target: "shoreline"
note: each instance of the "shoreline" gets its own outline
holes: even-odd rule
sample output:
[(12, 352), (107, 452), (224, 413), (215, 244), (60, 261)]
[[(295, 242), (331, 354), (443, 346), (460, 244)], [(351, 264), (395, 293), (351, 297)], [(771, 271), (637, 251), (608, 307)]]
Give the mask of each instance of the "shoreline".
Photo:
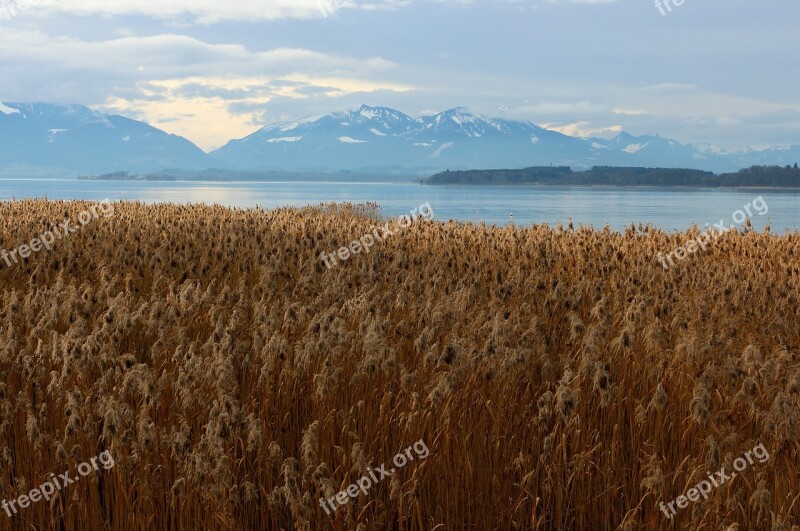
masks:
[(736, 187), (726, 186), (708, 187), (710, 186), (662, 185), (623, 185), (601, 184), (594, 185), (590, 184), (541, 184), (537, 183), (509, 184), (467, 183), (420, 183), (424, 186), (447, 187), (480, 187), (503, 188), (571, 188), (594, 189), (628, 189), (651, 190), (763, 190), (786, 191), (796, 191), (800, 192), (800, 187), (780, 187), (758, 186), (742, 186)]

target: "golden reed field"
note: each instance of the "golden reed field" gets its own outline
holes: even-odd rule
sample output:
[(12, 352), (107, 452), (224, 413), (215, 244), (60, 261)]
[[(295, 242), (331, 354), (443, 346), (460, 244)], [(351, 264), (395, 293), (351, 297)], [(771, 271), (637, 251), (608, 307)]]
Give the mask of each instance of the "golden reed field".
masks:
[[(328, 269), (320, 258), (371, 232), (378, 222), (373, 207), (347, 205), (268, 211), (116, 202), (114, 210), (11, 266), (0, 260), (0, 411), (0, 529), (27, 530), (561, 530), (796, 530), (800, 524), (800, 234), (730, 233), (666, 271), (657, 260), (695, 235), (631, 227), (626, 232), (541, 226), (497, 228), (421, 219), (370, 249)], [(84, 202), (0, 202), (0, 250), (12, 250), (92, 206)]]

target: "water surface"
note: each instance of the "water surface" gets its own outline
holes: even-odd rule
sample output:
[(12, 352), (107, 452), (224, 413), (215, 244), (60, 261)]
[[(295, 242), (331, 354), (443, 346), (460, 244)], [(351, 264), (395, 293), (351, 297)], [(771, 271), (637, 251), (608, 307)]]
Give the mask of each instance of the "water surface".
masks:
[(701, 228), (724, 219), (726, 227), (734, 223), (732, 215), (759, 196), (767, 203), (768, 212), (760, 216), (752, 206), (752, 225), (760, 231), (769, 221), (773, 232), (800, 229), (800, 191), (765, 189), (632, 188), (449, 186), (428, 186), (415, 183), (355, 182), (186, 182), (94, 181), (47, 179), (0, 179), (0, 200), (27, 198), (139, 200), (144, 202), (205, 203), (248, 208), (315, 205), (324, 202), (378, 202), (386, 216), (399, 216), (427, 202), (432, 206), (438, 220), (450, 219), (500, 225), (511, 223), (522, 225), (536, 223), (589, 225), (599, 228), (608, 225), (615, 230), (622, 230), (632, 223), (649, 224), (667, 230), (683, 230), (695, 224)]

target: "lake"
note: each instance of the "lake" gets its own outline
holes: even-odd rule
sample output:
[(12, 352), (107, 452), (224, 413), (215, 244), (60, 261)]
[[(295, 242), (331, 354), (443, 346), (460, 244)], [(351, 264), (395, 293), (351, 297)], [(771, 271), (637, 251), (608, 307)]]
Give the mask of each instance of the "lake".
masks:
[(630, 224), (647, 223), (666, 230), (683, 230), (695, 224), (702, 228), (724, 219), (726, 227), (734, 223), (734, 213), (761, 196), (766, 204), (762, 216), (751, 206), (753, 227), (761, 231), (769, 220), (773, 233), (800, 229), (800, 190), (742, 189), (636, 188), (442, 186), (430, 186), (413, 183), (383, 182), (178, 182), (88, 181), (53, 179), (0, 179), (0, 200), (27, 198), (109, 200), (139, 200), (144, 202), (207, 203), (249, 208), (314, 205), (323, 202), (378, 202), (386, 216), (396, 216), (406, 213), (426, 202), (430, 203), (438, 220), (450, 219), (500, 225), (511, 223), (526, 225), (533, 223), (567, 224), (571, 218), (576, 226), (580, 224), (601, 228), (607, 224), (614, 230), (622, 230)]

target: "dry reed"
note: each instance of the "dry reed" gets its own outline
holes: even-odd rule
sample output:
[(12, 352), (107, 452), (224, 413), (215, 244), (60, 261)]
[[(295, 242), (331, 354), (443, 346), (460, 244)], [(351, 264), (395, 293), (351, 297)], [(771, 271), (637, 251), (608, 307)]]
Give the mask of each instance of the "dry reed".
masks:
[[(657, 252), (676, 247), (689, 236), (634, 226), (623, 232), (542, 226), (498, 228), (456, 223), (418, 223), (378, 249), (327, 271), (317, 256), (367, 232), (375, 221), (374, 208), (348, 205), (272, 210), (120, 203), (113, 218), (102, 219), (13, 267), (0, 269), (0, 494), (9, 500), (53, 471), (62, 471), (109, 449), (118, 466), (73, 485), (50, 503), (36, 503), (11, 519), (0, 512), (0, 529), (118, 530), (275, 529), (581, 529), (795, 529), (800, 524), (798, 438), (800, 375), (800, 235), (745, 232), (723, 235), (715, 246), (680, 268), (665, 272), (656, 259)], [(40, 232), (51, 221), (75, 216), (87, 202), (0, 202), (0, 248), (11, 248)], [(657, 506), (760, 442), (771, 456), (668, 522)], [(353, 482), (367, 466), (379, 464), (421, 438), (432, 453), (328, 516), (317, 502)]]

